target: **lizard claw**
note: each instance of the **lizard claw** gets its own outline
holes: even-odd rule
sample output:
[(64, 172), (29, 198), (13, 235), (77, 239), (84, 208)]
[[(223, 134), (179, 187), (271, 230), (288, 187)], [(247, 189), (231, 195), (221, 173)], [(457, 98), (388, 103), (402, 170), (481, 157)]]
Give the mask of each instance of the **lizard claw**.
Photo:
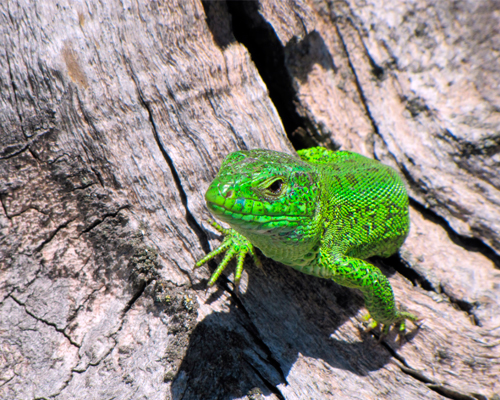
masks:
[(369, 322), (366, 327), (365, 332), (368, 333), (378, 326), (381, 325), (381, 330), (379, 338), (377, 343), (379, 343), (389, 334), (390, 328), (394, 325), (398, 326), (398, 331), (397, 335), (400, 337), (400, 343), (405, 335), (406, 329), (406, 319), (410, 320), (415, 323), (421, 321), (418, 317), (410, 313), (406, 312), (398, 312), (400, 319), (395, 322), (385, 324), (381, 324), (373, 318), (369, 313), (363, 316), (362, 321)]
[(362, 319), (364, 322), (368, 322), (367, 326), (366, 327), (365, 332), (368, 333), (378, 326), (378, 322), (376, 320), (372, 319), (371, 315), (368, 313), (362, 317)]
[(195, 264), (194, 268), (199, 268), (210, 260), (214, 258), (218, 255), (225, 252), (224, 258), (215, 270), (207, 284), (208, 287), (213, 286), (229, 262), (235, 257), (237, 261), (234, 280), (235, 292), (239, 293), (239, 285), (241, 278), (245, 256), (249, 253), (253, 256), (256, 265), (262, 268), (260, 261), (257, 257), (253, 246), (246, 238), (233, 229), (228, 229), (224, 228), (216, 222), (212, 220), (207, 220), (214, 228), (225, 236), (223, 242), (216, 248)]

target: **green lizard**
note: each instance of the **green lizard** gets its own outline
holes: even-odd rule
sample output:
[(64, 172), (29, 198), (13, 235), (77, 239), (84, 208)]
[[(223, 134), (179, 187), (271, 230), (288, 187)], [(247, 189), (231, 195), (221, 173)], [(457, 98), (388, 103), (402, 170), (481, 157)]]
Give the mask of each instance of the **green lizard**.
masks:
[(318, 147), (297, 151), (300, 158), (287, 154), (269, 150), (236, 151), (227, 156), (205, 196), (208, 209), (221, 220), (227, 222), (233, 229), (225, 229), (213, 221), (213, 226), (225, 235), (223, 243), (194, 266), (199, 267), (219, 254), (225, 252), (225, 256), (207, 284), (212, 287), (232, 257), (236, 257), (235, 286), (239, 286), (245, 255), (250, 253), (259, 265), (253, 246), (260, 249), (264, 255), (307, 274), (333, 280), (343, 286), (360, 289), (372, 320), (370, 329), (381, 323), (385, 334), (392, 324), (399, 324), (404, 331), (406, 318), (416, 322), (417, 316), (397, 309), (391, 285), (378, 268), (363, 259), (376, 255), (386, 257), (395, 253), (403, 243), (409, 231), (408, 197), (403, 181), (393, 169), (375, 160), (347, 151), (331, 151)]

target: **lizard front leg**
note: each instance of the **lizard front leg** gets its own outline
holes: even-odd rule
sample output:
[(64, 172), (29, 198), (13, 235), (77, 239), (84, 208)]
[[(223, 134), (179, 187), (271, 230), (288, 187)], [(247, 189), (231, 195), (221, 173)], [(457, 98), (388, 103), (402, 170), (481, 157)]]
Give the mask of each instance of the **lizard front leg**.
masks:
[(224, 240), (218, 247), (195, 264), (195, 268), (199, 268), (207, 262), (220, 254), (225, 252), (225, 256), (212, 275), (207, 285), (209, 286), (213, 286), (231, 259), (236, 257), (237, 261), (234, 283), (236, 292), (238, 292), (239, 285), (241, 278), (245, 256), (249, 253), (253, 256), (255, 264), (259, 267), (261, 267), (261, 263), (256, 254), (253, 246), (248, 239), (231, 228), (228, 229), (221, 226), (216, 222), (212, 220), (207, 221), (218, 231), (224, 235)]
[(371, 329), (379, 323), (383, 325), (383, 334), (387, 333), (391, 325), (399, 323), (401, 331), (405, 329), (405, 320), (417, 321), (418, 317), (410, 313), (398, 310), (396, 306), (392, 288), (388, 280), (377, 267), (363, 260), (343, 255), (338, 254), (328, 249), (326, 250), (320, 250), (319, 261), (323, 271), (329, 271), (326, 275), (339, 284), (347, 287), (360, 289), (363, 294), (366, 306), (375, 323), (371, 325)]

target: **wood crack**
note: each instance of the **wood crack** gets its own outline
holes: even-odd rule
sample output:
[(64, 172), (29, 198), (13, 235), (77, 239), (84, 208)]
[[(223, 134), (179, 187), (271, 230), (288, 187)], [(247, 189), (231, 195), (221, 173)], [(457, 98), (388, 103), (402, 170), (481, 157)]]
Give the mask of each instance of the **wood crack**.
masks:
[(205, 233), (194, 217), (189, 209), (187, 196), (182, 185), (179, 175), (170, 156), (168, 154), (159, 136), (155, 121), (154, 122), (153, 112), (148, 102), (144, 98), (143, 94), (140, 88), (138, 80), (129, 62), (127, 62), (133, 80), (137, 89), (139, 100), (148, 113), (149, 119), (151, 125), (154, 138), (160, 151), (170, 170), (179, 194), (183, 206), (185, 210), (185, 217), (187, 222), (191, 229), (195, 232), (204, 251), (208, 253), (210, 250), (208, 239)]
[(285, 398), (281, 391), (267, 379), (263, 376), (257, 368), (245, 358), (243, 358), (243, 360), (255, 373), (264, 383), (269, 390), (278, 397), (279, 400), (285, 400)]
[[(381, 137), (377, 123), (372, 115), (360, 81), (358, 77), (356, 69), (351, 59), (350, 54), (348, 48), (337, 22), (334, 25), (338, 36), (342, 45), (350, 70), (353, 74), (355, 86), (364, 109), (367, 117), (369, 120), (375, 134)], [(367, 49), (365, 48), (366, 56), (371, 60), (372, 60), (368, 53)], [(356, 30), (352, 23), (349, 18), (349, 23)]]
[(431, 282), (426, 279), (426, 277), (420, 274), (401, 258), (399, 254), (397, 254), (385, 259), (378, 257), (373, 257), (373, 260), (383, 265), (387, 262), (392, 267), (399, 273), (411, 282), (414, 286), (418, 286), (425, 290), (425, 291), (437, 293), (445, 297), (452, 304), (456, 305), (461, 310), (465, 312), (473, 319), (473, 323), (478, 326), (482, 326), (478, 317), (472, 312), (476, 305), (461, 299), (456, 298), (446, 291), (444, 287), (441, 285), (437, 288), (433, 286)]
[[(6, 208), (3, 204), (3, 202), (2, 201), (2, 205), (8, 219), (11, 219), (19, 216), (31, 210), (34, 210), (41, 214), (46, 215), (48, 215), (48, 213), (42, 211), (36, 207), (32, 206), (28, 206), (28, 207), (20, 211), (20, 212), (9, 215), (8, 216)], [(1, 202), (1, 197), (3, 196), (0, 196), (0, 200)]]
[(399, 253), (397, 253), (387, 258), (378, 257), (375, 256), (370, 259), (382, 265), (388, 264), (393, 268), (399, 273), (407, 279), (415, 286), (419, 286), (426, 291), (439, 292), (426, 277), (420, 274), (409, 265), (406, 261), (402, 259)]
[(99, 225), (103, 223), (107, 218), (113, 218), (117, 217), (117, 216), (121, 210), (126, 209), (130, 207), (129, 205), (123, 205), (125, 206), (120, 206), (117, 211), (111, 213), (107, 213), (102, 216), (102, 217), (97, 219), (93, 222), (80, 233), (79, 236), (80, 236), (85, 233), (88, 233)]
[[(133, 305), (144, 292), (148, 284), (145, 284), (144, 288), (138, 291), (127, 304), (123, 311), (121, 319), (120, 324), (117, 330), (108, 336), (115, 342), (106, 353), (101, 357), (97, 360), (93, 362), (88, 362), (84, 369), (76, 369), (81, 360), (80, 356), (75, 368), (74, 366), (71, 371), (71, 375), (68, 380), (64, 382), (63, 387), (59, 391), (59, 392), (50, 397), (55, 397), (61, 394), (69, 385), (74, 376), (75, 373), (80, 374), (86, 373), (89, 367), (96, 367), (111, 354), (118, 344), (116, 337), (122, 329), (124, 324), (124, 318), (127, 313), (132, 307)], [(85, 300), (87, 301), (95, 291)], [(99, 291), (102, 287), (98, 289)]]
[(70, 322), (73, 321), (77, 316), (79, 312), (87, 303), (91, 298), (93, 296), (102, 289), (106, 285), (102, 285), (97, 288), (91, 291), (91, 292), (75, 310), (70, 314), (69, 314), (67, 319), (69, 323)]
[(500, 270), (500, 256), (491, 248), (481, 240), (479, 239), (462, 235), (453, 230), (447, 221), (432, 210), (426, 207), (414, 199), (410, 197), (410, 205), (420, 212), (424, 218), (438, 225), (444, 229), (452, 242), (468, 251), (478, 252), (493, 262), (492, 263)]
[(72, 222), (76, 220), (76, 218), (73, 218), (60, 225), (50, 234), (48, 238), (43, 241), (35, 250), (34, 252), (36, 253), (41, 251), (45, 245), (46, 245), (51, 242), (58, 233), (60, 231), (64, 228), (65, 228)]
[(442, 294), (446, 295), (450, 302), (455, 305), (461, 310), (465, 312), (472, 319), (472, 323), (477, 326), (482, 326), (482, 325), (478, 317), (473, 312), (475, 305), (471, 303), (461, 299), (456, 298), (446, 291), (442, 284), (440, 288)]
[(65, 328), (60, 328), (54, 323), (48, 321), (35, 315), (35, 314), (28, 310), (26, 305), (19, 300), (13, 295), (11, 293), (10, 298), (11, 298), (20, 306), (24, 308), (25, 312), (33, 318), (43, 323), (44, 324), (53, 328), (58, 332), (62, 334), (69, 342), (72, 345), (78, 348), (82, 347), (77, 343), (65, 332)]
[(385, 342), (381, 343), (399, 363), (396, 363), (402, 372), (425, 384), (430, 389), (447, 398), (455, 400), (470, 400), (487, 399), (486, 396), (477, 393), (465, 394), (457, 388), (454, 388), (445, 384), (439, 383), (429, 378), (417, 370), (408, 365), (405, 359), (400, 355)]
[[(26, 151), (26, 150), (30, 150), (30, 146), (37, 140), (41, 137), (52, 132), (52, 129), (48, 129), (35, 135), (31, 137), (28, 141), (19, 143), (14, 143), (6, 146), (0, 150), (0, 160), (4, 160), (12, 158)], [(32, 157), (37, 158), (33, 154), (32, 152)]]
[(0, 203), (5, 214), (6, 218), (10, 220), (11, 218), (8, 213), (7, 210), (5, 203), (4, 205), (3, 197), (6, 195), (4, 194), (0, 194)]
[(227, 277), (225, 281), (219, 279), (225, 290), (229, 292), (233, 301), (237, 304), (238, 309), (242, 311), (246, 318), (248, 325), (242, 323), (242, 325), (249, 333), (254, 341), (267, 357), (267, 360), (269, 363), (276, 371), (279, 375), (283, 383), (288, 384), (284, 373), (279, 362), (273, 355), (271, 350), (263, 340), (260, 335), (257, 328), (250, 317), (249, 313), (246, 309), (244, 305), (233, 290), (231, 290), (227, 284)]
[(317, 133), (309, 119), (301, 115), (297, 109), (298, 102), (292, 79), (286, 65), (285, 49), (273, 28), (262, 16), (259, 12), (259, 1), (252, 0), (243, 2), (235, 1), (227, 1), (227, 7), (232, 19), (232, 31), (237, 41), (246, 47), (257, 69), (269, 92), (269, 97), (274, 105), (289, 139), (297, 150), (306, 147), (300, 135), (293, 135), (299, 129), (308, 130)]
[(135, 293), (131, 299), (127, 304), (122, 313), (122, 319), (142, 295), (149, 284), (151, 280), (148, 282), (142, 282), (140, 285), (139, 290)]

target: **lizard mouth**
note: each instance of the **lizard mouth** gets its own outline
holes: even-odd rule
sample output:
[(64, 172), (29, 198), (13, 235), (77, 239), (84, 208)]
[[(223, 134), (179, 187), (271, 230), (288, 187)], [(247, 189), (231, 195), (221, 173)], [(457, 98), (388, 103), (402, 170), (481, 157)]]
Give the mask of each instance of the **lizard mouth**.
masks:
[(223, 221), (239, 225), (247, 225), (255, 226), (255, 224), (259, 224), (262, 228), (267, 229), (278, 225), (282, 227), (285, 225), (295, 225), (305, 217), (304, 215), (261, 215), (236, 211), (212, 202), (207, 201), (207, 205), (211, 212)]
[(262, 214), (256, 214), (248, 212), (239, 211), (226, 207), (223, 205), (208, 201), (206, 201), (207, 207), (215, 214), (219, 216), (225, 215), (236, 216), (241, 216), (236, 220), (246, 216), (250, 216), (256, 219), (261, 217), (267, 221), (271, 220), (300, 219), (308, 216), (307, 215), (279, 214), (270, 214), (266, 215)]

